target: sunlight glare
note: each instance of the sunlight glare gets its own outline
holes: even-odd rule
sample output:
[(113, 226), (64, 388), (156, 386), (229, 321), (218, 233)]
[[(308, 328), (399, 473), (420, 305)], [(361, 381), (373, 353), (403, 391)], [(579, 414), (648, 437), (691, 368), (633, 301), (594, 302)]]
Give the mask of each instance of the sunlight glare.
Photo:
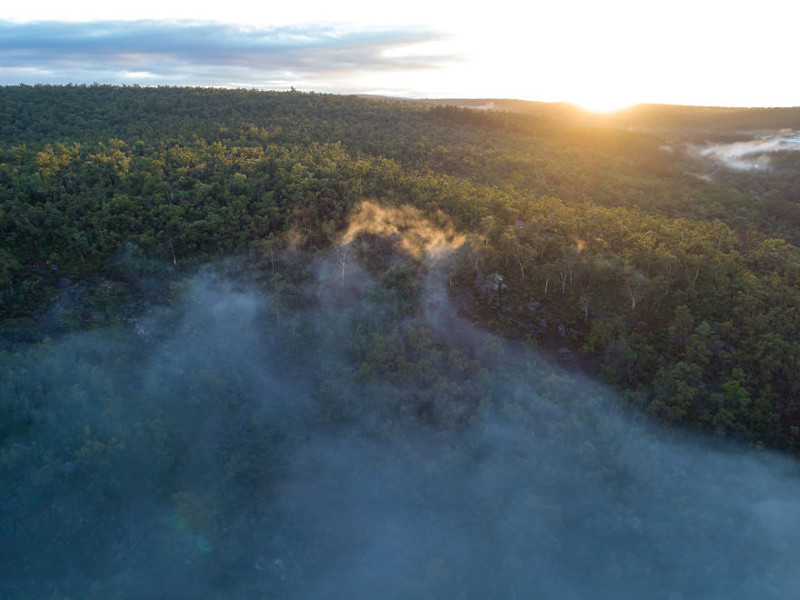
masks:
[(595, 97), (576, 101), (575, 104), (581, 108), (590, 112), (599, 113), (611, 113), (635, 104), (629, 99), (624, 99), (620, 97), (608, 96), (597, 96)]

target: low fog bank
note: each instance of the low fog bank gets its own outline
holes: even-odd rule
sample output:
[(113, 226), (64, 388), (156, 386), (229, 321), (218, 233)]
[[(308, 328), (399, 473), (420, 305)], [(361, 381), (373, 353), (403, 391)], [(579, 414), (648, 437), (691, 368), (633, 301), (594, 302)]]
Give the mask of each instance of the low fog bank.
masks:
[[(204, 272), (186, 283), (173, 306), (155, 308), (128, 326), (66, 336), (0, 358), (2, 444), (0, 448), (0, 593), (3, 598), (510, 598), (788, 598), (800, 584), (793, 553), (800, 543), (800, 480), (797, 465), (781, 456), (667, 436), (622, 410), (603, 388), (546, 365), (529, 352), (461, 322), (446, 302), (444, 267), (421, 254), (414, 266), (391, 264), (385, 277), (376, 280), (354, 254), (341, 249), (314, 263), (315, 279), (297, 285), (269, 268), (230, 278)], [(409, 274), (427, 280), (417, 298), (403, 284)]]
[(692, 145), (688, 147), (690, 154), (737, 171), (758, 170), (766, 171), (772, 168), (770, 153), (800, 151), (800, 144), (787, 142), (774, 136), (770, 137), (747, 141), (742, 141), (720, 144), (707, 144), (703, 146)]

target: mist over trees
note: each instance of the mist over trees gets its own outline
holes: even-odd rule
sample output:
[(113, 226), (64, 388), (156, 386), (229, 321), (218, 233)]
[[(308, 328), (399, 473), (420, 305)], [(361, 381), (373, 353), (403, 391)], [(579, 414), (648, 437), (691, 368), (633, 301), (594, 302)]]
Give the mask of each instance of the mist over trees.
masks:
[(604, 388), (549, 366), (530, 351), (459, 321), (441, 288), (447, 271), (416, 264), (417, 276), (428, 280), (425, 292), (410, 302), (385, 279), (372, 279), (365, 266), (349, 269), (342, 287), (336, 254), (313, 261), (280, 257), (285, 272), (299, 271), (294, 290), (304, 308), (279, 307), (281, 283), (243, 265), (227, 265), (185, 280), (172, 305), (144, 312), (132, 324), (66, 335), (6, 359), (1, 393), (11, 411), (3, 451), (2, 589), (4, 597), (306, 598), (405, 597), (507, 598), (512, 597), (612, 598), (669, 597), (784, 598), (799, 584), (790, 549), (800, 540), (797, 465), (784, 458), (665, 435), (624, 409)]
[[(800, 262), (796, 151), (772, 152), (759, 163), (769, 168), (734, 170), (696, 155), (697, 133), (668, 123), (702, 120), (704, 111), (640, 110), (637, 131), (617, 130), (615, 121), (579, 125), (561, 118), (339, 96), (230, 90), (88, 86), (0, 87), (0, 562), (3, 597), (190, 597), (707, 598), (789, 597), (798, 582), (790, 558), (800, 526), (796, 457), (800, 440)], [(713, 144), (741, 135), (746, 118), (715, 115)], [(758, 114), (752, 129), (780, 120), (779, 112)]]

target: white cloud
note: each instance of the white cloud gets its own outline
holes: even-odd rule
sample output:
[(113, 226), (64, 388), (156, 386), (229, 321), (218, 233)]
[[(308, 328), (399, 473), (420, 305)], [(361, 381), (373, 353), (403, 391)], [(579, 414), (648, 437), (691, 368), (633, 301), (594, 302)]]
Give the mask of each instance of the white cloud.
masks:
[(168, 84), (178, 83), (224, 86), (237, 82), (245, 86), (264, 87), (289, 79), (313, 89), (359, 86), (358, 80), (371, 73), (404, 72), (432, 69), (454, 60), (435, 45), (443, 36), (430, 30), (394, 29), (363, 31), (328, 26), (249, 28), (218, 23), (146, 21), (97, 21), (86, 23), (38, 22), (16, 24), (0, 21), (0, 52), (5, 66), (0, 71), (0, 82), (8, 84), (25, 83), (82, 83), (86, 82)]
[[(746, 5), (676, 0), (667, 7), (626, 0), (591, 1), (580, 0), (522, 5), (503, 0), (488, 5), (452, 5), (416, 0), (390, 4), (351, 0), (334, 3), (311, 0), (301, 3), (254, 4), (240, 0), (211, 4), (146, 0), (125, 4), (80, 0), (70, 3), (46, 1), (10, 3), (2, 12), (8, 23), (27, 26), (44, 15), (59, 27), (108, 23), (131, 23), (134, 30), (143, 18), (173, 27), (188, 19), (207, 26), (239, 31), (243, 42), (256, 43), (257, 31), (282, 32), (281, 41), (312, 61), (331, 61), (341, 57), (313, 52), (321, 34), (339, 42), (339, 49), (350, 61), (347, 78), (336, 75), (326, 67), (315, 73), (289, 65), (316, 89), (329, 88), (357, 92), (375, 88), (417, 96), (498, 97), (577, 102), (587, 105), (619, 105), (637, 102), (741, 106), (788, 106), (799, 102), (791, 64), (797, 44), (791, 35), (775, 35), (775, 24), (786, 18), (785, 1), (763, 0), (756, 11)], [(364, 56), (348, 50), (346, 43), (356, 36), (385, 36), (389, 31), (423, 35), (412, 42), (392, 43)], [(229, 42), (210, 33), (195, 40), (193, 64), (230, 60)], [(187, 69), (185, 80), (202, 85), (221, 85), (235, 78), (210, 79)], [(255, 72), (242, 81), (250, 86), (274, 77)], [(147, 66), (126, 65), (126, 70), (159, 72)], [(126, 40), (121, 29), (104, 41)], [(101, 79), (91, 71), (84, 76), (87, 81)], [(0, 48), (0, 63), (11, 56)], [(273, 52), (269, 60), (289, 59)], [(180, 35), (182, 45), (188, 44), (187, 35)], [(434, 70), (419, 71), (421, 64)], [(95, 63), (87, 62), (87, 72)], [(459, 61), (443, 60), (457, 56)]]

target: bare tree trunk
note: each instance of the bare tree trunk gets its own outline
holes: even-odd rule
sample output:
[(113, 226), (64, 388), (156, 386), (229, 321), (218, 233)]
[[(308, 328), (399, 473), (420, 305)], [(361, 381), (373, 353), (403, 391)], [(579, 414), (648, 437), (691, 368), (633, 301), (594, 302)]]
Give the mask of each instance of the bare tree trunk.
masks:
[(339, 262), (341, 269), (341, 287), (344, 287), (345, 279), (345, 275), (347, 263), (347, 258), (349, 254), (350, 250), (350, 245), (346, 246), (340, 246), (339, 251)]
[(583, 310), (584, 314), (584, 321), (588, 323), (589, 305), (589, 299), (586, 295), (582, 295), (579, 301), (580, 305)]
[(546, 239), (545, 240), (542, 246), (540, 254), (540, 261), (543, 260), (543, 257), (547, 246), (549, 241), (550, 240)]
[(628, 290), (628, 294), (631, 301), (631, 311), (635, 310), (636, 305), (641, 298), (642, 297), (640, 293), (636, 288), (630, 287)]

